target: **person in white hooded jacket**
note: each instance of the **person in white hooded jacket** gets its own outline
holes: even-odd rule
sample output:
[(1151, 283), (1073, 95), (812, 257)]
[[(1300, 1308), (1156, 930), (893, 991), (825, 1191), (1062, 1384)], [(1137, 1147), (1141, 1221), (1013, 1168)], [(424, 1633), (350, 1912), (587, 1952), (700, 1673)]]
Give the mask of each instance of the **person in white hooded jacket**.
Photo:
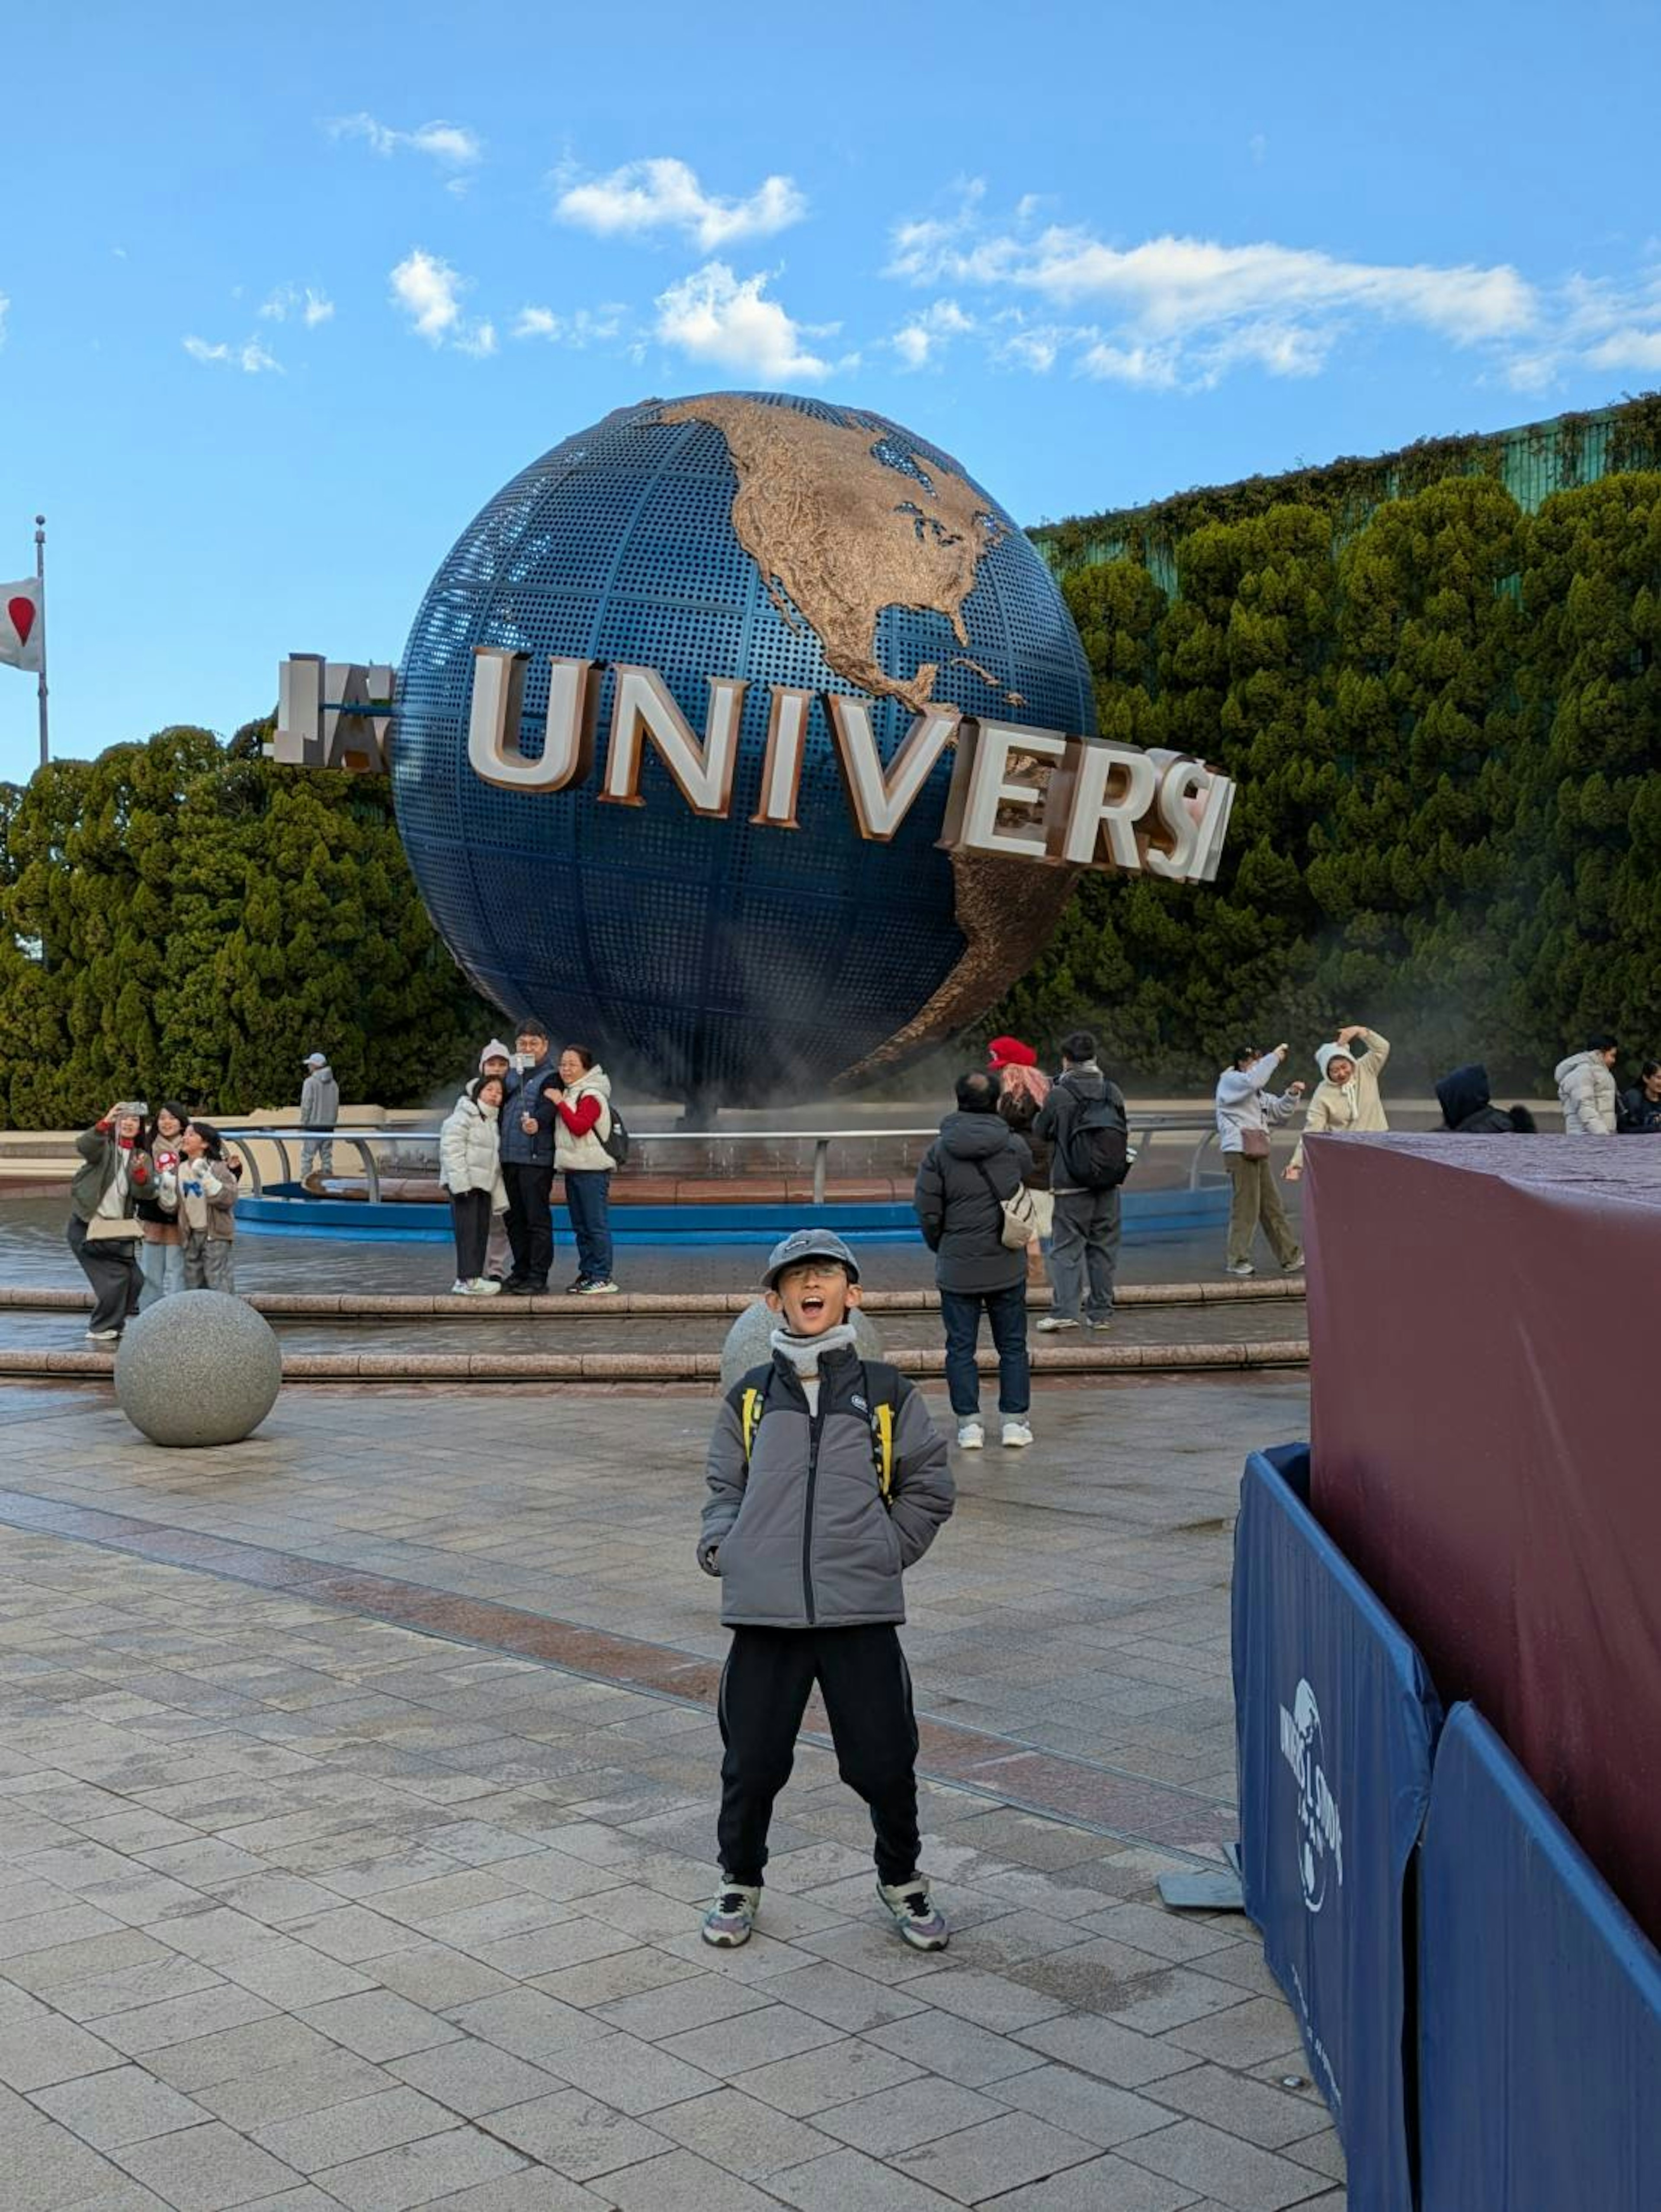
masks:
[[(1389, 1126), (1380, 1094), (1379, 1078), (1391, 1049), (1389, 1040), (1364, 1024), (1348, 1024), (1338, 1030), (1335, 1042), (1320, 1046), (1314, 1055), (1322, 1077), (1310, 1102), (1303, 1134), (1387, 1132)], [(1302, 1176), (1304, 1143), (1301, 1138), (1283, 1179), (1298, 1182)], [(1358, 1056), (1353, 1047), (1357, 1036), (1366, 1045), (1366, 1053)]]
[(481, 1075), (465, 1087), (440, 1133), (441, 1181), (449, 1196), (457, 1252), (457, 1277), (451, 1289), (457, 1295), (486, 1296), (496, 1293), (502, 1286), (484, 1275), (485, 1257), (492, 1214), (505, 1212), (508, 1199), (500, 1166), (498, 1120), (504, 1093), (500, 1076)]
[(1562, 1060), (1554, 1072), (1567, 1135), (1615, 1135), (1619, 1128), (1619, 1093), (1613, 1071), (1618, 1054), (1618, 1042), (1606, 1032), (1591, 1036), (1585, 1048)]
[(605, 1142), (611, 1128), (609, 1078), (586, 1046), (568, 1044), (560, 1055), (558, 1085), (546, 1088), (545, 1094), (555, 1099), (555, 1167), (563, 1182), (566, 1203), (578, 1252), (578, 1274), (569, 1289), (580, 1296), (611, 1295), (618, 1289), (612, 1277), (613, 1244), (609, 1223), (609, 1180), (616, 1164)]
[[(511, 1244), (508, 1233), (506, 1214), (492, 1213), (484, 1267), (484, 1280), (498, 1285), (504, 1284), (514, 1266)], [(480, 1053), (478, 1070), (480, 1075), (506, 1078), (512, 1063), (512, 1047), (499, 1038), (492, 1037)]]

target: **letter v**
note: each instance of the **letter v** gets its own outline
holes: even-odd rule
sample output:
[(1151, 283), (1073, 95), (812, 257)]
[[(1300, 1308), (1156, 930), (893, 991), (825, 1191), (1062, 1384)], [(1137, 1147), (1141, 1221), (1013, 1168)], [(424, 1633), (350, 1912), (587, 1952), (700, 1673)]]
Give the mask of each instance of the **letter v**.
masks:
[(952, 739), (961, 718), (959, 708), (942, 705), (930, 706), (917, 716), (885, 774), (872, 728), (869, 699), (827, 692), (824, 697), (836, 743), (837, 761), (851, 807), (862, 837), (873, 842), (888, 842), (897, 832), (943, 751)]

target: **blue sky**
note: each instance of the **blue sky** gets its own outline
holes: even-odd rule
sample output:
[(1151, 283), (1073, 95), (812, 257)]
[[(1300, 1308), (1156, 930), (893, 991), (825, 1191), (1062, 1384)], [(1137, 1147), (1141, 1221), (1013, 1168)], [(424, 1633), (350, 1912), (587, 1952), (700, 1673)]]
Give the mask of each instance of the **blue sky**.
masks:
[[(70, 0), (9, 15), (0, 116), (0, 581), (29, 571), (35, 508), (49, 514), (53, 750), (82, 756), (177, 720), (229, 728), (271, 705), (284, 652), (396, 659), (424, 585), (464, 522), (520, 465), (618, 404), (717, 387), (806, 389), (885, 411), (946, 447), (1029, 523), (1444, 432), (1496, 427), (1661, 385), (1661, 211), (1653, 147), (1661, 76), (1652, 7), (1274, 8), (850, 3), (812, 11), (636, 1), (626, 8), (298, 0), (279, 11)], [(0, 775), (27, 775), (35, 757), (34, 679), (0, 667)]]

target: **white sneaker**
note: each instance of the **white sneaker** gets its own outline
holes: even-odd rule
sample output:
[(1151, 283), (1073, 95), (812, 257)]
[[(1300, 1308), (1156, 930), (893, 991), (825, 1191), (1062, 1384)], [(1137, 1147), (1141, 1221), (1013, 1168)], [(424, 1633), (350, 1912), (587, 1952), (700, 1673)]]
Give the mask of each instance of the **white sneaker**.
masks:
[(928, 1879), (919, 1874), (904, 1882), (891, 1886), (878, 1881), (878, 1895), (892, 1917), (904, 1940), (913, 1948), (926, 1951), (943, 1950), (948, 1945), (949, 1929), (944, 1914), (934, 1904)]
[(984, 1447), (985, 1433), (983, 1425), (978, 1418), (960, 1421), (958, 1431), (958, 1443), (959, 1449), (965, 1450), (979, 1450)]
[(472, 1294), (472, 1285), (468, 1280), (458, 1278), (452, 1284), (450, 1295), (467, 1296)]
[(590, 1280), (578, 1285), (575, 1295), (587, 1297), (618, 1295), (618, 1285), (609, 1279), (601, 1280)]
[(1302, 1272), (1305, 1268), (1305, 1256), (1300, 1250), (1284, 1263), (1283, 1272), (1289, 1273)]
[(1001, 1443), (1005, 1449), (1019, 1449), (1031, 1445), (1033, 1441), (1033, 1432), (1027, 1420), (1023, 1418), (1007, 1418), (1002, 1421)]
[(502, 1287), (500, 1281), (493, 1278), (480, 1277), (472, 1279), (465, 1286), (471, 1296), (487, 1297), (499, 1295)]
[(1245, 1278), (1254, 1276), (1256, 1272), (1254, 1265), (1249, 1261), (1229, 1263), (1226, 1271), (1231, 1276)]
[(95, 1343), (113, 1343), (119, 1342), (121, 1332), (114, 1329), (102, 1330), (89, 1330), (86, 1332), (88, 1342)]
[(701, 1931), (703, 1941), (717, 1948), (739, 1948), (749, 1940), (758, 1909), (761, 1893), (759, 1887), (747, 1887), (734, 1883), (723, 1875), (715, 1899), (703, 1918)]
[(1040, 1318), (1036, 1324), (1038, 1332), (1048, 1334), (1075, 1329), (1080, 1325), (1076, 1319), (1049, 1314)]

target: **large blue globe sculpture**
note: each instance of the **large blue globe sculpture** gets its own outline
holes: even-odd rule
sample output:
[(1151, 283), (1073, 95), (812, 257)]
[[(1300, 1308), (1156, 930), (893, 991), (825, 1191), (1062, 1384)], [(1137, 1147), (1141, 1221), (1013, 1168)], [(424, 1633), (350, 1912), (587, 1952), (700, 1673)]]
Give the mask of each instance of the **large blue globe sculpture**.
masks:
[[(1025, 726), (1093, 732), (1091, 681), (1075, 629), (1048, 568), (1018, 526), (945, 453), (884, 418), (806, 398), (728, 394), (624, 409), (555, 447), (508, 483), (465, 529), (435, 576), (413, 623), (401, 669), (392, 788), (404, 845), (435, 925), (477, 988), (513, 1016), (540, 1012), (556, 1032), (678, 1097), (739, 1100), (793, 1096), (964, 1024), (1028, 964), (1065, 902), (1068, 875), (1023, 862), (949, 856), (937, 848), (952, 761), (947, 753), (891, 844), (861, 838), (844, 794), (822, 704), (813, 706), (794, 831), (753, 826), (773, 684), (867, 696), (882, 760), (891, 760), (924, 697)], [(600, 802), (599, 775), (557, 794), (503, 789), (478, 777), (466, 756), (473, 649), (484, 645), (529, 653), (520, 744), (540, 752), (551, 654), (658, 670), (694, 732), (703, 729), (710, 676), (747, 679), (733, 805), (727, 820), (696, 817), (648, 748), (639, 809)], [(873, 604), (908, 561), (928, 573), (896, 586), (926, 604)], [(600, 725), (602, 758), (611, 705), (607, 678)]]

